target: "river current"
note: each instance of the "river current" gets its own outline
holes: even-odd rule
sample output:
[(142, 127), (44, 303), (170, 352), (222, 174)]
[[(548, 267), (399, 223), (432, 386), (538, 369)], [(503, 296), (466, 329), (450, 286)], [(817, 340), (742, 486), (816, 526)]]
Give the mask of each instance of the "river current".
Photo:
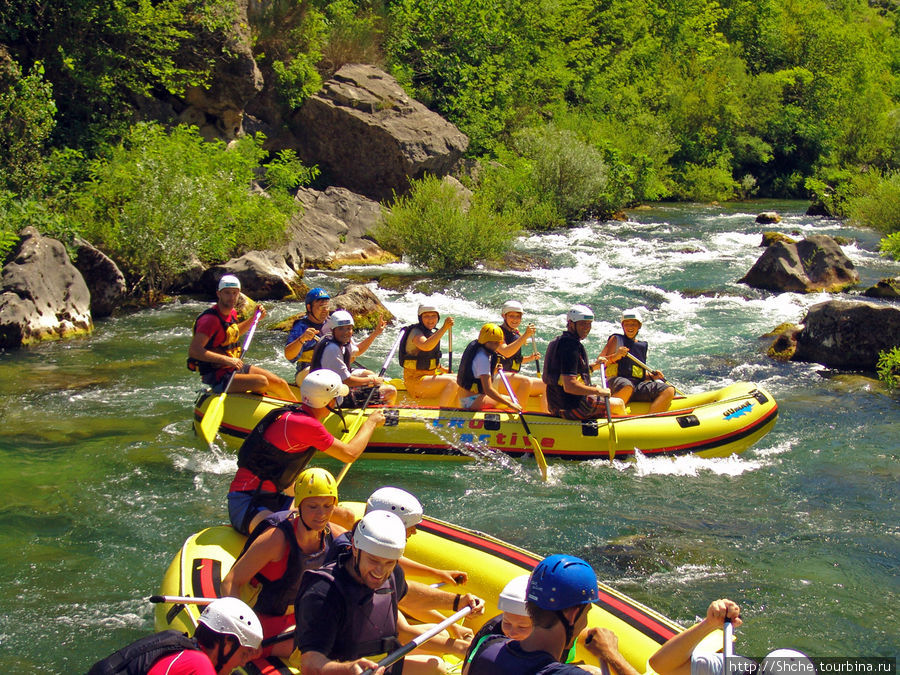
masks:
[[(522, 300), (542, 351), (563, 326), (565, 309), (575, 302), (590, 305), (598, 318), (585, 345), (595, 357), (625, 307), (641, 307), (646, 320), (640, 336), (650, 341), (649, 363), (685, 392), (698, 392), (738, 380), (758, 381), (773, 393), (781, 408), (776, 428), (743, 455), (709, 460), (695, 458), (551, 463), (549, 483), (543, 484), (532, 460), (484, 459), (469, 464), (359, 461), (342, 484), (342, 498), (363, 500), (374, 487), (391, 483), (415, 492), (432, 515), (494, 535), (541, 554), (569, 552), (590, 560), (602, 580), (685, 625), (695, 621), (713, 598), (727, 596), (742, 604), (745, 624), (738, 632), (738, 651), (752, 656), (788, 646), (815, 656), (896, 656), (900, 645), (900, 532), (897, 503), (900, 471), (900, 402), (867, 377), (832, 373), (818, 364), (778, 363), (765, 356), (764, 334), (783, 322), (799, 323), (808, 307), (830, 296), (766, 293), (736, 283), (760, 255), (761, 231), (768, 228), (798, 237), (819, 232), (853, 239), (845, 248), (867, 286), (900, 270), (900, 266), (876, 255), (877, 234), (804, 215), (800, 202), (768, 202), (730, 205), (661, 205), (629, 213), (629, 222), (587, 223), (566, 231), (522, 237), (519, 248), (547, 260), (546, 268), (523, 272), (474, 271), (451, 279), (428, 277), (404, 264), (307, 273), (306, 282), (335, 292), (350, 281), (366, 280), (398, 319), (363, 360), (376, 370), (389, 349), (397, 327), (415, 319), (416, 306), (426, 299), (455, 317), (455, 358), (507, 298)], [(145, 599), (156, 592), (166, 567), (187, 536), (205, 526), (226, 522), (225, 495), (236, 465), (232, 453), (204, 448), (193, 436), (189, 414), (199, 383), (184, 365), (192, 321), (207, 303), (188, 301), (98, 322), (93, 336), (0, 355), (0, 671), (12, 673), (84, 673), (92, 662), (153, 629), (152, 608)], [(258, 331), (247, 359), (289, 377), (293, 369), (282, 358), (283, 333)], [(270, 303), (267, 324), (303, 310), (300, 302)], [(773, 209), (785, 216), (777, 226), (755, 224), (755, 213)]]

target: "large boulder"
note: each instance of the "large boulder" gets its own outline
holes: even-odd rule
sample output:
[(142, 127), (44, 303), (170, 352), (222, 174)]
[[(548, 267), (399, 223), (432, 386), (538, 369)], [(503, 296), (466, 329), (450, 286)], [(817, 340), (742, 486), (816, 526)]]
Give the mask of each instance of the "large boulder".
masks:
[(880, 280), (873, 286), (865, 290), (864, 296), (891, 300), (896, 300), (900, 299), (900, 276), (884, 278)]
[(344, 188), (328, 187), (324, 192), (308, 188), (299, 188), (296, 198), (303, 206), (303, 214), (293, 219), (288, 229), (289, 242), (282, 251), (289, 265), (298, 270), (308, 266), (332, 266), (349, 262), (381, 263), (392, 260), (393, 256), (387, 253), (365, 235), (382, 219), (381, 207), (378, 203)]
[(75, 266), (81, 274), (90, 292), (90, 310), (92, 318), (99, 318), (109, 316), (121, 305), (127, 294), (127, 287), (124, 275), (114, 262), (101, 251), (82, 239), (76, 237), (75, 241), (76, 253)]
[(215, 294), (219, 278), (226, 274), (232, 274), (240, 278), (243, 294), (254, 300), (271, 299), (294, 299), (303, 286), (294, 270), (290, 268), (281, 254), (265, 251), (251, 251), (237, 258), (232, 259), (222, 264), (210, 267), (202, 274), (199, 284), (201, 290), (208, 294)]
[(739, 282), (752, 287), (780, 292), (838, 292), (859, 282), (859, 275), (853, 264), (833, 239), (826, 235), (814, 235), (796, 243), (777, 241), (768, 246), (750, 270)]
[(441, 176), (449, 173), (468, 146), (468, 138), (453, 125), (408, 96), (394, 78), (371, 65), (348, 64), (339, 69), (318, 93), (308, 99), (290, 120), (290, 127), (298, 142), (298, 155), (307, 163), (320, 165), (331, 182), (380, 201), (408, 191), (410, 180), (422, 178), (426, 173)]
[(32, 227), (26, 227), (21, 233), (18, 247), (0, 274), (0, 348), (11, 349), (49, 339), (61, 339), (89, 333), (93, 327), (90, 311), (90, 293), (82, 276), (71, 262), (65, 248), (59, 241), (42, 236)]
[(812, 306), (803, 321), (804, 327), (795, 334), (796, 348), (791, 360), (820, 363), (837, 369), (875, 371), (879, 351), (888, 350), (900, 345), (900, 308), (866, 302), (856, 302), (841, 300), (833, 300)]
[(383, 318), (387, 322), (393, 321), (394, 316), (367, 285), (355, 284), (346, 287), (337, 295), (333, 297), (330, 304), (332, 309), (343, 309), (350, 312), (354, 317), (357, 330), (368, 330), (375, 326), (379, 318)]

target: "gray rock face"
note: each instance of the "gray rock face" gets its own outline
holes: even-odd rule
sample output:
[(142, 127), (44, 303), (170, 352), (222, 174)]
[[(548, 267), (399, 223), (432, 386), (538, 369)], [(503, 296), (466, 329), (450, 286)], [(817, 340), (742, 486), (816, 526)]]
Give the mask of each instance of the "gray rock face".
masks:
[(18, 249), (0, 274), (0, 348), (12, 349), (44, 340), (65, 338), (91, 332), (93, 326), (90, 311), (90, 294), (84, 279), (71, 262), (63, 245), (56, 240), (42, 236), (31, 226), (22, 231)]
[(855, 302), (839, 300), (820, 303), (810, 308), (803, 322), (804, 326), (796, 335), (796, 350), (791, 360), (820, 363), (833, 368), (875, 371), (879, 352), (900, 345), (900, 309), (867, 302)]
[(77, 256), (74, 264), (81, 274), (90, 292), (90, 310), (93, 318), (99, 318), (109, 316), (119, 307), (126, 296), (127, 290), (126, 282), (123, 274), (112, 260), (102, 252), (87, 242), (78, 238), (75, 242), (77, 249)]
[(383, 261), (389, 255), (370, 239), (365, 238), (366, 233), (381, 221), (381, 206), (376, 202), (343, 188), (328, 187), (324, 192), (302, 187), (295, 198), (305, 207), (302, 216), (294, 219), (289, 227), (289, 242), (283, 250), (287, 263), (297, 270), (307, 266), (327, 266), (341, 262), (354, 261)]
[(357, 64), (344, 65), (324, 86), (322, 90), (307, 100), (290, 121), (290, 127), (299, 144), (298, 154), (307, 163), (320, 165), (332, 182), (376, 200), (391, 199), (394, 193), (403, 194), (408, 190), (410, 179), (417, 179), (428, 173), (440, 176), (448, 173), (468, 146), (468, 138), (453, 125), (408, 96), (391, 76), (372, 66)]
[(225, 263), (211, 267), (204, 272), (199, 283), (204, 292), (214, 295), (219, 279), (225, 274), (233, 274), (241, 280), (242, 293), (253, 300), (270, 299), (277, 300), (294, 297), (301, 285), (296, 273), (287, 264), (283, 256), (274, 252), (252, 251), (237, 258), (233, 258)]
[(739, 281), (752, 287), (780, 292), (837, 292), (858, 283), (859, 275), (853, 264), (833, 239), (826, 235), (813, 235), (795, 244), (783, 241), (776, 241), (767, 247), (761, 256), (746, 275)]
[(387, 323), (394, 318), (392, 314), (369, 287), (361, 284), (354, 284), (346, 287), (331, 300), (332, 309), (343, 309), (350, 312), (354, 317), (356, 328), (362, 330), (367, 330), (376, 325), (379, 317), (383, 317)]

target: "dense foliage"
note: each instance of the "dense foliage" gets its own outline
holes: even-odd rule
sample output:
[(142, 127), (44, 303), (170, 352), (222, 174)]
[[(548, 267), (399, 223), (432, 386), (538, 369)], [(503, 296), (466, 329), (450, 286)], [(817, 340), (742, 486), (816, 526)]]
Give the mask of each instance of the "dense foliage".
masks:
[(390, 211), (373, 234), (380, 245), (407, 257), (414, 264), (439, 272), (453, 272), (474, 267), (481, 262), (497, 260), (503, 256), (518, 233), (518, 228), (511, 219), (498, 214), (478, 199), (467, 204), (464, 195), (451, 183), (432, 177), (427, 177), (422, 180), (413, 182), (410, 193), (397, 199)]
[[(525, 227), (540, 229), (561, 226), (586, 214), (607, 215), (629, 204), (662, 199), (721, 200), (759, 196), (814, 197), (838, 214), (885, 232), (884, 251), (900, 255), (894, 204), (900, 200), (900, 6), (889, 0), (648, 0), (638, 3), (627, 0), (276, 0), (251, 6), (252, 51), (267, 81), (266, 99), (284, 106), (282, 120), (344, 62), (376, 62), (394, 73), (410, 93), (459, 126), (471, 138), (470, 155), (483, 161), (482, 183), (474, 183), (479, 208), (491, 207)], [(69, 190), (48, 158), (54, 152), (80, 153), (86, 162), (104, 155), (124, 137), (145, 102), (181, 96), (187, 87), (207, 82), (240, 10), (234, 0), (6, 0), (0, 3), (0, 155), (0, 232), (11, 232), (25, 214), (55, 213)], [(84, 166), (62, 177), (76, 183), (86, 175)]]
[(890, 390), (900, 390), (900, 347), (893, 347), (895, 348), (880, 353), (877, 365), (877, 369), (880, 380), (887, 385)]

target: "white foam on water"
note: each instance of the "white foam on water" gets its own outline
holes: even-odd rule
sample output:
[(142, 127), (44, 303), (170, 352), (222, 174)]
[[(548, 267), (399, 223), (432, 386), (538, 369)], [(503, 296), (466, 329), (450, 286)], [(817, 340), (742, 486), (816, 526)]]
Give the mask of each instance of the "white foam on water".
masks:
[(691, 454), (674, 457), (648, 457), (636, 450), (634, 464), (636, 476), (641, 477), (653, 475), (686, 476), (697, 476), (703, 473), (710, 473), (718, 475), (738, 476), (749, 471), (754, 471), (764, 466), (765, 462), (745, 458), (740, 455), (733, 455), (723, 458), (704, 458)]
[(215, 446), (213, 449), (199, 450), (195, 448), (180, 448), (174, 451), (171, 456), (174, 467), (182, 471), (188, 471), (198, 474), (210, 473), (220, 475), (236, 473), (237, 467), (236, 455), (227, 453)]

